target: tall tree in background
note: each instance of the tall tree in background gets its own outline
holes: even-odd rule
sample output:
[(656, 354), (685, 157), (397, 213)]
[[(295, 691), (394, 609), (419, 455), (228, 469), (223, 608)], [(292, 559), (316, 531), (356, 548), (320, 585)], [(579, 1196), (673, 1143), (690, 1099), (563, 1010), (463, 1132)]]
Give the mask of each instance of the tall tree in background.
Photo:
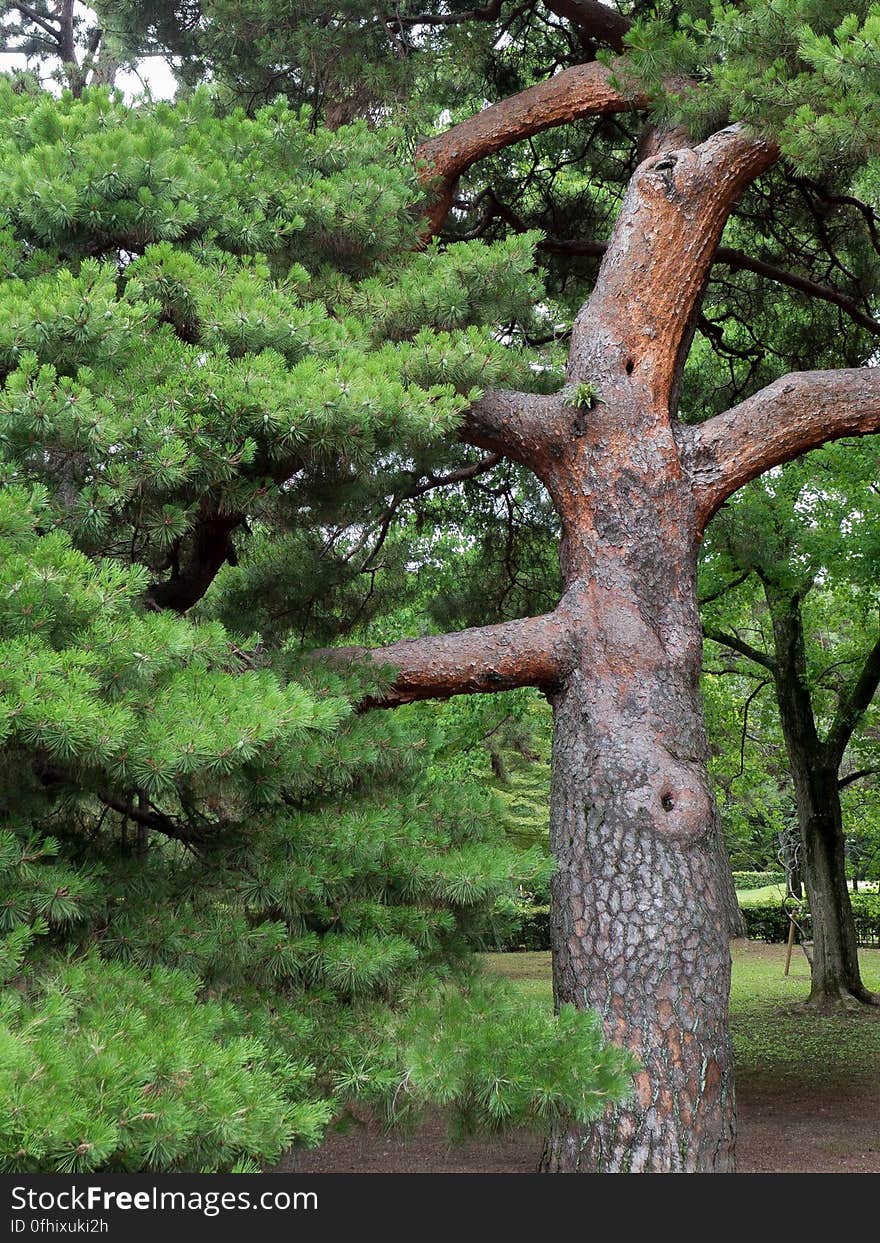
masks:
[[(795, 0), (762, 0), (742, 8), (661, 7), (661, 20), (636, 25), (587, 0), (568, 5), (437, 7), (385, 21), (356, 2), (321, 11), (323, 25), (338, 41), (369, 35), (390, 75), (449, 45), (438, 92), (451, 81), (456, 49), (475, 41), (463, 98), (500, 100), (421, 145), (417, 157), (431, 205), (421, 244), (444, 229), (482, 239), (540, 224), (543, 253), (557, 256), (550, 291), (576, 310), (558, 384), (551, 365), (515, 390), (490, 389), (486, 374), (471, 379), (487, 391), (459, 412), (457, 440), (520, 464), (546, 487), (560, 523), (561, 600), (551, 612), (378, 648), (371, 659), (396, 670), (391, 687), (367, 702), (391, 707), (418, 699), (537, 686), (552, 700), (555, 724), (551, 832), (558, 865), (553, 894), (555, 1000), (600, 1008), (610, 1036), (633, 1049), (643, 1064), (635, 1099), (591, 1127), (559, 1123), (544, 1156), (546, 1170), (728, 1170), (733, 1165), (734, 1105), (727, 1014), (729, 958), (699, 691), (701, 635), (696, 593), (696, 553), (705, 526), (724, 501), (751, 478), (824, 442), (880, 429), (880, 379), (871, 366), (878, 221), (870, 204), (880, 18), (875, 9)], [(304, 29), (297, 16), (281, 25), (257, 3), (224, 7), (226, 46), (205, 44), (218, 63), (270, 66), (288, 97), (321, 102), (310, 62), (295, 50)], [(183, 515), (157, 601), (185, 608), (204, 594), (248, 515), (245, 504)], [(616, 221), (609, 239), (561, 234), (539, 174), (552, 140), (536, 151), (527, 194), (514, 210), (504, 192), (523, 168), (511, 149), (558, 128), (553, 179), (575, 161), (601, 173), (598, 209), (575, 210), (590, 196), (581, 184), (564, 198), (557, 223)], [(683, 372), (698, 328), (706, 345), (731, 362), (730, 409)], [(386, 288), (366, 287), (352, 304), (391, 337), (409, 335), (414, 320), (397, 312)], [(755, 294), (755, 277), (821, 307), (778, 328), (767, 324), (790, 304)], [(440, 258), (433, 249), (425, 257), (400, 256), (402, 270), (422, 280)], [(858, 327), (839, 342), (828, 337), (830, 308)], [(502, 49), (521, 34), (531, 51), (517, 70)], [(718, 266), (745, 279), (706, 297)], [(376, 119), (382, 111), (342, 90), (338, 100)], [(195, 27), (212, 38), (221, 30), (207, 4)], [(534, 326), (513, 316), (513, 337), (538, 343)], [(777, 375), (791, 361), (831, 369)], [(739, 206), (731, 246), (719, 247), (722, 231)], [(598, 61), (596, 48), (627, 52), (622, 62)], [(252, 100), (237, 69), (227, 75), (247, 104)], [(491, 185), (478, 185), (481, 164), (494, 171)], [(742, 249), (767, 242), (771, 258)], [(580, 279), (566, 282), (569, 261)]]
[(711, 577), (741, 586), (754, 574), (766, 605), (766, 625), (739, 631), (742, 605), (728, 600), (726, 619), (723, 593), (705, 611), (705, 635), (751, 663), (775, 692), (797, 803), (801, 842), (801, 869), (810, 905), (813, 940), (811, 1004), (823, 1007), (849, 1002), (880, 1004), (880, 999), (864, 987), (859, 971), (856, 934), (847, 886), (841, 790), (872, 773), (875, 766), (867, 759), (845, 762), (880, 682), (880, 642), (876, 634), (876, 453), (871, 442), (865, 446), (835, 447), (786, 468), (781, 476), (752, 486), (713, 523), (710, 544), (716, 555)]

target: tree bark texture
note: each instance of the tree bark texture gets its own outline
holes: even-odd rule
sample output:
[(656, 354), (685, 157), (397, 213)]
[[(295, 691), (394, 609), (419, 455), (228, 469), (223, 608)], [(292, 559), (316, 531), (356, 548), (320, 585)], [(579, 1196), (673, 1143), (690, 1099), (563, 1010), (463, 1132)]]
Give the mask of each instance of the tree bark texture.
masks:
[[(542, 1168), (549, 1172), (727, 1171), (733, 1167), (734, 1100), (727, 1016), (730, 971), (729, 914), (720, 883), (712, 795), (705, 767), (707, 751), (699, 696), (700, 640), (696, 614), (694, 542), (684, 533), (673, 558), (671, 533), (657, 530), (657, 510), (649, 501), (640, 518), (655, 525), (644, 531), (643, 553), (655, 557), (653, 573), (639, 557), (626, 575), (612, 553), (587, 585), (581, 662), (554, 694), (554, 742), (550, 840), (559, 867), (552, 881), (551, 925), (555, 1001), (599, 1009), (609, 1038), (632, 1049), (641, 1063), (633, 1099), (590, 1128), (558, 1126), (547, 1142)], [(624, 491), (627, 504), (633, 499), (631, 478)]]

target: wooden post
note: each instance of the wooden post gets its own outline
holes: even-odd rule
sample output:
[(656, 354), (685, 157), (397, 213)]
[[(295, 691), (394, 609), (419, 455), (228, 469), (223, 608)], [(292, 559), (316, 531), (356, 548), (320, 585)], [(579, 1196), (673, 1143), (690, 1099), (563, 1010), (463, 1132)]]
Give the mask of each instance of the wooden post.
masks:
[(792, 913), (789, 909), (788, 913), (790, 924), (788, 937), (786, 958), (784, 972), (784, 976), (788, 977), (794, 942), (796, 924)]

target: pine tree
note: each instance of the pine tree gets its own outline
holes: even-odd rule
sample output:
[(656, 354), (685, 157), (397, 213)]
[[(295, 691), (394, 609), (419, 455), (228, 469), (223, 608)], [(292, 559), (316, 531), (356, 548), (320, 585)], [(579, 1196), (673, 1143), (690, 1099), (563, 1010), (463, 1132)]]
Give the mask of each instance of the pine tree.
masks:
[[(320, 552), (337, 524), (426, 468), (477, 386), (523, 367), (484, 327), (534, 290), (529, 241), (395, 261), (417, 238), (416, 179), (393, 161), (393, 137), (359, 127), (329, 135), (278, 103), (252, 118), (219, 112), (205, 93), (183, 104), (129, 109), (103, 89), (57, 99), (1, 81), (0, 161), (4, 164), (0, 354), (0, 710), (4, 1001), (0, 1065), (4, 1113), (0, 1159), (8, 1170), (248, 1169), (294, 1143), (318, 1143), (329, 1119), (356, 1098), (401, 1119), (429, 1103), (445, 1104), (464, 1125), (496, 1127), (571, 1113), (585, 1122), (629, 1089), (630, 1057), (605, 1044), (597, 1018), (572, 1010), (554, 1019), (478, 976), (471, 950), (492, 941), (499, 904), (549, 874), (545, 852), (512, 847), (491, 797), (473, 781), (449, 782), (439, 758), (447, 739), (406, 717), (358, 715), (356, 704), (382, 691), (375, 672), (329, 672), (303, 656), (296, 627), (318, 585), (324, 603), (309, 637), (327, 639), (344, 623), (346, 583), (328, 600)], [(245, 608), (230, 588), (189, 616), (248, 527), (270, 577), (273, 555), (302, 578), (288, 618), (273, 617), (272, 593)]]

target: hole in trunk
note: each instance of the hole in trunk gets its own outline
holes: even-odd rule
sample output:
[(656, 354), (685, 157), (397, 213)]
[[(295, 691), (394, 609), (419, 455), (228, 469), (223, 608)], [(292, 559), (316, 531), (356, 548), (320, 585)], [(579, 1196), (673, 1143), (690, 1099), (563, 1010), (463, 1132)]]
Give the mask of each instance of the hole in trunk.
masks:
[(625, 365), (625, 370), (626, 374), (630, 375), (633, 373), (635, 364), (632, 359), (628, 359)]
[(661, 804), (664, 810), (668, 812), (672, 810), (674, 806), (674, 800), (671, 794), (666, 792), (661, 795)]

